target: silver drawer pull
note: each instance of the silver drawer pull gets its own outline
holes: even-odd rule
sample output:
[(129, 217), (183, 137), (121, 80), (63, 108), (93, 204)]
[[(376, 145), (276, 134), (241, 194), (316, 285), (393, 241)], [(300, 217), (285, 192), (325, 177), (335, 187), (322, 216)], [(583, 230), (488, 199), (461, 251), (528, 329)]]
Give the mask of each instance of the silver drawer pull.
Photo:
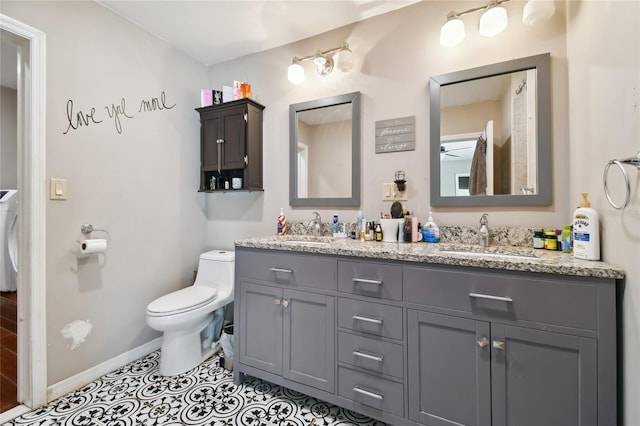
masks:
[(476, 298), (493, 300), (500, 301), (509, 302), (513, 302), (513, 299), (509, 297), (498, 296), (488, 295), (476, 293), (469, 293), (469, 297)]
[(365, 353), (358, 351), (353, 351), (353, 355), (356, 356), (372, 360), (379, 362), (383, 362), (383, 356), (379, 355), (373, 355)]
[(374, 280), (357, 278), (353, 278), (352, 281), (352, 282), (357, 283), (372, 284), (381, 285), (383, 284), (383, 281), (379, 280)]
[(380, 319), (372, 318), (358, 315), (354, 315), (353, 314), (352, 319), (362, 321), (373, 323), (381, 325), (384, 322)]
[(503, 341), (498, 341), (494, 340), (493, 343), (493, 347), (496, 349), (500, 350), (504, 350), (505, 348), (505, 342)]
[(294, 271), (289, 269), (285, 269), (273, 267), (272, 268), (271, 266), (270, 271), (276, 272), (289, 273), (293, 273)]
[(379, 400), (383, 400), (383, 395), (381, 395), (371, 392), (367, 391), (356, 386), (356, 387), (353, 388), (353, 391)]

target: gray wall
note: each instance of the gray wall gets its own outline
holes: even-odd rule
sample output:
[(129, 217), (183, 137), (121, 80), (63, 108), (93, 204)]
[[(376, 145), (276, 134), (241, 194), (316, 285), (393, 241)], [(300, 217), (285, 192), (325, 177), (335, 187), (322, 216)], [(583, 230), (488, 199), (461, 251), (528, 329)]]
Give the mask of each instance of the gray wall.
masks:
[[(570, 154), (570, 162), (557, 165), (569, 169), (569, 195), (570, 211), (577, 207), (581, 192), (589, 192), (590, 203), (599, 213), (601, 229), (601, 255), (604, 260), (625, 270), (626, 279), (622, 310), (623, 325), (624, 425), (640, 426), (640, 321), (640, 171), (630, 167), (626, 168), (631, 181), (631, 203), (622, 211), (615, 210), (607, 202), (602, 183), (603, 169), (609, 159), (628, 157), (640, 151), (640, 109), (639, 105), (640, 71), (640, 1), (582, 2), (569, 2), (568, 58), (570, 105), (570, 137), (567, 144)], [(624, 185), (621, 172), (613, 169), (609, 177), (612, 194), (618, 204), (624, 199)]]
[(1, 124), (0, 129), (0, 189), (17, 189), (17, 90), (2, 86), (0, 88), (0, 120)]
[[(201, 89), (208, 84), (207, 68), (94, 2), (23, 2), (3, 1), (0, 12), (46, 33), (47, 68), (46, 176), (67, 179), (68, 201), (48, 201), (46, 208), (46, 267), (48, 384), (54, 384), (161, 336), (145, 324), (145, 306), (156, 297), (189, 284), (200, 253), (209, 247), (202, 232), (206, 225), (202, 195), (196, 192), (199, 186), (199, 118), (194, 108), (199, 106)], [(109, 231), (111, 239), (106, 254), (79, 260), (75, 253), (83, 236), (79, 228), (86, 223)], [(92, 328), (84, 343), (72, 349), (72, 340), (63, 338), (61, 330), (75, 321), (88, 321)], [(77, 113), (89, 114), (94, 107), (96, 123), (68, 129), (67, 100), (73, 100), (73, 123)], [(139, 113), (141, 100), (160, 98), (164, 91), (168, 109)], [(120, 114), (121, 134), (104, 107), (122, 107), (123, 98), (128, 119)]]

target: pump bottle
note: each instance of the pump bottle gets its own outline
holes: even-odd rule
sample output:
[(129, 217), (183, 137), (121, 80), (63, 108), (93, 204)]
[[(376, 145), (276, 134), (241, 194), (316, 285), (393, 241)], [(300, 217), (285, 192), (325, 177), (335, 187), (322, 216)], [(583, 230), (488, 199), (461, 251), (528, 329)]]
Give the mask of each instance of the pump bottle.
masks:
[(588, 193), (582, 193), (583, 200), (580, 202), (580, 206), (576, 209), (573, 215), (573, 255), (578, 258), (590, 260), (600, 260), (599, 224), (599, 219), (597, 211), (590, 207), (590, 203), (587, 198)]

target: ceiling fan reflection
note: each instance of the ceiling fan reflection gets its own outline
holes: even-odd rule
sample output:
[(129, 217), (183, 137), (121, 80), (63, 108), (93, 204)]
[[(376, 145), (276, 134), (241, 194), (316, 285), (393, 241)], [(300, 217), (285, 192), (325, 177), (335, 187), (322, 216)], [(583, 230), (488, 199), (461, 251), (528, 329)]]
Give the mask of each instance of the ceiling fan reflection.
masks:
[(447, 156), (456, 157), (460, 157), (460, 155), (452, 154), (449, 152), (467, 149), (469, 149), (472, 147), (464, 147), (449, 149), (445, 149), (447, 148), (443, 145), (442, 144), (440, 148), (441, 158), (443, 155)]

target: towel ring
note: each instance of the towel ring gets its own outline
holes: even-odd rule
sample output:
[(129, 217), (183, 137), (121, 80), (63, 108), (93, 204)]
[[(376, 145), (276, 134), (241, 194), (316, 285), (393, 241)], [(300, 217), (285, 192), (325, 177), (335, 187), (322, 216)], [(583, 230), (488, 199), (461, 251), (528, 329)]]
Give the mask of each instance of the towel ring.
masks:
[[(629, 178), (623, 164), (629, 164), (636, 167), (640, 170), (640, 150), (635, 156), (620, 160), (614, 159), (609, 161), (604, 168), (603, 177), (603, 184), (606, 197), (611, 206), (619, 210), (624, 209), (630, 200), (631, 191)], [(615, 164), (622, 172), (625, 182), (626, 189), (625, 198), (622, 204), (616, 205), (611, 196), (608, 186), (607, 178), (609, 169), (612, 164)]]
[[(621, 162), (617, 160), (610, 160), (605, 167), (603, 175), (603, 181), (605, 194), (608, 201), (612, 207), (619, 210), (624, 209), (628, 203), (630, 198), (630, 184), (627, 172)], [(608, 188), (607, 179), (608, 168), (613, 164), (617, 165), (621, 171), (624, 177), (626, 188), (625, 198), (622, 204), (616, 205), (611, 196)]]

